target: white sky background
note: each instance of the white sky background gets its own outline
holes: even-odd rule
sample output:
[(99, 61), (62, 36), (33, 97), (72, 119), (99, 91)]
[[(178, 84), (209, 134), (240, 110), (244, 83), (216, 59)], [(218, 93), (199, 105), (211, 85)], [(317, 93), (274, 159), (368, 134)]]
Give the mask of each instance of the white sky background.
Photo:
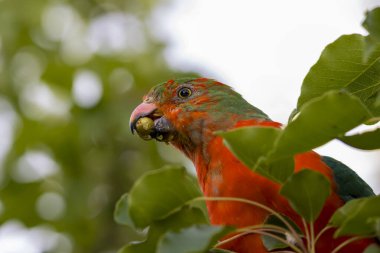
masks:
[[(278, 0), (264, 1), (234, 0), (199, 0), (185, 1), (177, 0), (157, 11), (152, 22), (156, 27), (156, 35), (170, 43), (165, 55), (172, 67), (184, 70), (195, 70), (207, 77), (214, 78), (233, 87), (250, 102), (264, 111), (274, 120), (286, 123), (289, 115), (296, 105), (303, 79), (312, 65), (317, 61), (324, 47), (343, 34), (359, 33), (366, 34), (361, 25), (366, 10), (380, 5), (380, 1), (340, 0), (321, 0), (317, 1), (295, 0), (282, 1)], [(318, 149), (321, 154), (332, 156), (350, 166), (376, 190), (380, 194), (380, 152), (365, 152), (350, 148), (335, 141)]]

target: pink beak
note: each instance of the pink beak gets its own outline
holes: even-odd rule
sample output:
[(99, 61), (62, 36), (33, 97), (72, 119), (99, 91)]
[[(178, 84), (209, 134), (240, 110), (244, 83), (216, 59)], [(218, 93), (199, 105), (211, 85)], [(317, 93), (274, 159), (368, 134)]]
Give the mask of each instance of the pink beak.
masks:
[(131, 115), (130, 120), (130, 128), (133, 134), (136, 127), (136, 123), (140, 118), (148, 116), (152, 114), (157, 108), (157, 107), (155, 104), (151, 103), (147, 103), (143, 102), (135, 108)]

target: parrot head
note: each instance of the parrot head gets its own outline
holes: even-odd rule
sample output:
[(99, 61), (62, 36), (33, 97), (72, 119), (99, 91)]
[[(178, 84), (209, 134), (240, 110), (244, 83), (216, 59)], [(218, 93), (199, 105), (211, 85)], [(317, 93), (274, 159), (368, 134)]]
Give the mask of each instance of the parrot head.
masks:
[(136, 132), (142, 139), (147, 140), (155, 139), (155, 140), (172, 144), (189, 156), (193, 149), (200, 146), (208, 141), (213, 136), (215, 131), (224, 130), (232, 127), (240, 120), (248, 119), (254, 117), (267, 119), (266, 115), (258, 109), (249, 104), (241, 95), (234, 91), (228, 86), (214, 80), (205, 78), (181, 78), (183, 79), (170, 80), (153, 87), (143, 98), (143, 102), (135, 108), (130, 117), (130, 126), (132, 133)]

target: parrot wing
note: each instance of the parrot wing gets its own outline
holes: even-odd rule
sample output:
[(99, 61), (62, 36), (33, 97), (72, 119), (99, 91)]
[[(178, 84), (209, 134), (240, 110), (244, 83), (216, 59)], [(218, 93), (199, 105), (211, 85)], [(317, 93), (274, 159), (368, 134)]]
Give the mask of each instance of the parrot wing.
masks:
[(358, 198), (365, 197), (374, 196), (375, 194), (369, 185), (362, 179), (351, 169), (347, 166), (341, 162), (336, 160), (333, 158), (326, 156), (322, 156), (323, 162), (330, 167), (333, 171), (334, 179), (337, 185), (338, 189), (338, 193), (342, 199), (346, 202), (353, 199)]

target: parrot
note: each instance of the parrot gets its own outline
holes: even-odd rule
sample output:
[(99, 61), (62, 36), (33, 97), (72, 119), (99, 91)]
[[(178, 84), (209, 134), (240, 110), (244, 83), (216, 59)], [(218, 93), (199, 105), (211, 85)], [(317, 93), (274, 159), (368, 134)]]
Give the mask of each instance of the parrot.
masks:
[[(236, 129), (242, 127), (257, 126), (281, 128), (282, 124), (271, 120), (264, 112), (249, 103), (237, 92), (227, 85), (213, 79), (197, 78), (172, 79), (153, 87), (143, 98), (143, 102), (135, 108), (130, 117), (130, 126), (132, 133), (137, 132), (142, 139), (165, 142), (175, 147), (191, 160), (195, 167), (198, 183), (205, 197), (233, 197), (242, 198), (258, 202), (271, 208), (293, 220), (296, 224), (302, 227), (302, 221), (300, 217), (293, 209), (285, 197), (280, 194), (281, 185), (251, 170), (238, 159), (227, 147), (220, 136), (216, 132)], [(330, 181), (331, 191), (319, 216), (314, 223), (316, 233), (322, 230), (328, 223), (334, 211), (351, 199), (370, 196), (374, 195), (373, 189), (352, 170), (342, 163), (330, 157), (322, 156), (312, 150), (294, 156), (294, 171), (298, 172), (306, 168), (321, 173)], [(245, 203), (222, 201), (205, 201), (211, 224), (232, 226), (240, 228), (264, 223), (269, 214), (268, 211)], [(262, 253), (269, 252), (265, 247), (259, 234), (247, 234), (221, 245), (220, 248), (240, 253)], [(331, 252), (341, 243), (351, 237), (333, 238), (335, 229), (329, 229), (319, 238), (315, 249), (317, 253), (326, 253)], [(361, 253), (374, 240), (370, 239), (363, 239), (351, 243), (338, 251), (342, 253)]]

